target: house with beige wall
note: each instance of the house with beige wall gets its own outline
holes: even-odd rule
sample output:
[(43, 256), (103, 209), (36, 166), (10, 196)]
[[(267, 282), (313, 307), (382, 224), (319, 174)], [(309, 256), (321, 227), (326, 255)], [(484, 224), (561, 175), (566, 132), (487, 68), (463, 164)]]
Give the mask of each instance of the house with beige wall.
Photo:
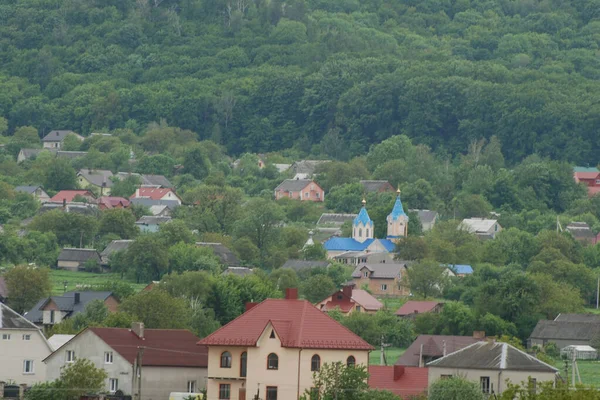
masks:
[(382, 303), (365, 290), (354, 288), (354, 285), (346, 285), (341, 290), (337, 291), (327, 298), (316, 304), (317, 308), (323, 311), (339, 310), (344, 315), (349, 315), (354, 312), (360, 312), (373, 314), (384, 307)]
[(297, 289), (287, 289), (285, 299), (268, 299), (258, 304), (248, 304), (246, 312), (236, 319), (199, 342), (199, 344), (208, 346), (208, 371), (207, 400), (249, 400), (256, 396), (264, 400), (299, 399), (301, 395), (313, 388), (313, 373), (326, 363), (341, 362), (348, 365), (368, 365), (368, 356), (372, 346), (305, 300), (297, 299)]
[(409, 292), (408, 288), (404, 287), (401, 283), (403, 275), (406, 271), (406, 263), (380, 263), (378, 264), (361, 264), (356, 267), (352, 274), (353, 283), (359, 288), (367, 287), (372, 294), (378, 296), (387, 296), (392, 297), (407, 296)]
[(0, 302), (0, 382), (13, 382), (18, 385), (25, 384), (29, 386), (37, 383), (46, 381), (46, 367), (42, 360), (52, 353), (52, 348), (39, 328), (7, 306)]
[(84, 358), (93, 362), (96, 367), (104, 369), (108, 375), (105, 384), (105, 391), (111, 394), (119, 390), (126, 395), (131, 395), (142, 400), (168, 400), (170, 392), (180, 392), (199, 393), (205, 386), (207, 374), (207, 347), (197, 345), (198, 338), (188, 330), (145, 329), (142, 323), (134, 323), (132, 329), (120, 328), (87, 328), (66, 343), (44, 360), (47, 366), (47, 380), (57, 379), (65, 366), (79, 358)]
[(478, 383), (484, 394), (500, 394), (507, 388), (507, 381), (513, 384), (529, 384), (535, 390), (538, 384), (544, 382), (550, 382), (554, 384), (557, 377), (558, 370), (552, 366), (506, 343), (491, 341), (479, 341), (427, 364), (428, 370), (428, 382), (430, 386), (438, 380), (459, 376), (471, 381)]

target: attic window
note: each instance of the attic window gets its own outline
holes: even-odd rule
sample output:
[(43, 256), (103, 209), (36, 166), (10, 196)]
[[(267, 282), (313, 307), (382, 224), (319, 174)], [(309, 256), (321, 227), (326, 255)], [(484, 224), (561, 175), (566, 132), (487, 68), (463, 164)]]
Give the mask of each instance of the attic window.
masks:
[(276, 337), (273, 329), (270, 334), (270, 338), (273, 339), (277, 338)]
[(337, 297), (338, 300), (342, 300), (343, 298), (342, 294), (338, 294)]

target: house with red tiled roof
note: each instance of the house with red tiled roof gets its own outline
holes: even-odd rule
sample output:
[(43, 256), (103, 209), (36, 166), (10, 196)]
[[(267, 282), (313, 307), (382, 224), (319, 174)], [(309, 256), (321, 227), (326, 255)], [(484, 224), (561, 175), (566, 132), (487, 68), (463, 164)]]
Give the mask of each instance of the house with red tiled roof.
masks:
[(600, 171), (596, 168), (574, 167), (574, 179), (576, 183), (581, 183), (587, 186), (588, 196), (591, 197), (597, 194), (600, 190)]
[(136, 191), (130, 198), (130, 200), (135, 198), (140, 199), (147, 199), (157, 201), (175, 201), (178, 205), (182, 204), (181, 198), (175, 193), (173, 189), (169, 188), (143, 187), (136, 189)]
[(112, 209), (119, 208), (127, 208), (130, 204), (129, 200), (122, 197), (107, 196), (103, 196), (98, 199), (98, 206), (100, 210)]
[(349, 315), (353, 312), (357, 312), (374, 313), (383, 308), (383, 304), (365, 290), (359, 289), (355, 289), (353, 285), (347, 285), (341, 289), (317, 304), (317, 308), (323, 311), (329, 311), (337, 309), (345, 315)]
[(373, 347), (339, 323), (315, 307), (309, 301), (297, 299), (297, 289), (287, 289), (285, 299), (268, 299), (258, 304), (246, 304), (247, 311), (239, 317), (199, 342), (199, 344), (208, 346), (208, 372), (207, 395), (208, 399), (246, 400), (256, 396), (262, 400), (297, 399), (313, 386), (313, 373), (319, 370), (324, 363), (342, 362), (348, 365), (368, 365), (368, 356)]
[(399, 365), (389, 366), (378, 366), (372, 365), (368, 367), (369, 376), (368, 383), (370, 388), (376, 390), (383, 390), (391, 392), (403, 399), (409, 399), (427, 392), (428, 382), (428, 368), (408, 367)]
[(113, 394), (118, 390), (139, 399), (141, 390), (141, 400), (168, 399), (171, 392), (180, 392), (199, 393), (205, 386), (207, 375), (207, 348), (197, 344), (199, 338), (189, 331), (180, 329), (145, 329), (143, 323), (133, 323), (131, 329), (121, 328), (87, 328), (78, 334), (45, 359), (48, 381), (59, 378), (62, 368), (80, 358), (88, 359), (98, 368), (105, 369), (107, 376), (105, 391)]
[(87, 190), (60, 190), (56, 195), (52, 197), (49, 201), (55, 203), (64, 203), (64, 202), (68, 203), (73, 202), (76, 197), (80, 197), (86, 200), (91, 203), (95, 202), (95, 196), (91, 191)]
[(440, 313), (443, 307), (443, 302), (433, 301), (408, 301), (397, 310), (395, 314), (398, 316), (403, 317), (413, 318), (420, 314), (425, 313)]

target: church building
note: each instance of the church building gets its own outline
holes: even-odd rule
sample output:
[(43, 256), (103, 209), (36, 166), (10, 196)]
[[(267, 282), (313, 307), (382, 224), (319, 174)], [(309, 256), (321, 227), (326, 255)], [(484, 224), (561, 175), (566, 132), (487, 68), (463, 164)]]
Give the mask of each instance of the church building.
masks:
[(399, 190), (393, 209), (386, 219), (387, 223), (387, 236), (383, 239), (374, 238), (374, 222), (369, 216), (366, 207), (366, 201), (363, 199), (363, 205), (359, 213), (353, 222), (352, 229), (352, 237), (348, 238), (332, 237), (324, 243), (328, 258), (338, 258), (343, 255), (345, 259), (353, 259), (360, 263), (361, 257), (374, 253), (390, 253), (394, 251), (395, 246), (395, 242), (399, 239), (407, 236), (408, 216), (405, 212), (402, 204)]

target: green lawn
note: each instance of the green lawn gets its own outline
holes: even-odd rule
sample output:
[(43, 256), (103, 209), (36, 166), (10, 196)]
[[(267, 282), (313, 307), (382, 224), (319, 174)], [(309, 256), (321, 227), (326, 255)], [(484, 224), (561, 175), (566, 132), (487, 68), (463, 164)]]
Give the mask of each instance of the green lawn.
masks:
[[(583, 384), (590, 385), (595, 387), (600, 388), (600, 361), (579, 361), (577, 362), (581, 378)], [(559, 369), (561, 376), (565, 377), (565, 365), (563, 359), (559, 359), (555, 361), (554, 366)], [(568, 377), (569, 381), (571, 381), (572, 371), (571, 366), (571, 362), (569, 362)]]
[[(85, 286), (92, 286), (99, 285), (121, 279), (119, 274), (111, 273), (90, 273), (82, 271), (74, 271), (52, 270), (50, 275), (53, 286), (53, 290), (52, 291), (54, 295), (61, 295), (64, 291), (64, 282), (67, 281), (67, 291), (71, 291), (76, 290)], [(137, 284), (130, 282), (126, 282), (133, 286), (138, 291), (144, 288), (147, 284)]]
[[(387, 360), (387, 365), (391, 365), (395, 364), (399, 357), (404, 353), (406, 349), (402, 348), (393, 347), (389, 347), (385, 349), (385, 353)], [(375, 350), (370, 353), (369, 360), (369, 365), (380, 365), (380, 350)]]

